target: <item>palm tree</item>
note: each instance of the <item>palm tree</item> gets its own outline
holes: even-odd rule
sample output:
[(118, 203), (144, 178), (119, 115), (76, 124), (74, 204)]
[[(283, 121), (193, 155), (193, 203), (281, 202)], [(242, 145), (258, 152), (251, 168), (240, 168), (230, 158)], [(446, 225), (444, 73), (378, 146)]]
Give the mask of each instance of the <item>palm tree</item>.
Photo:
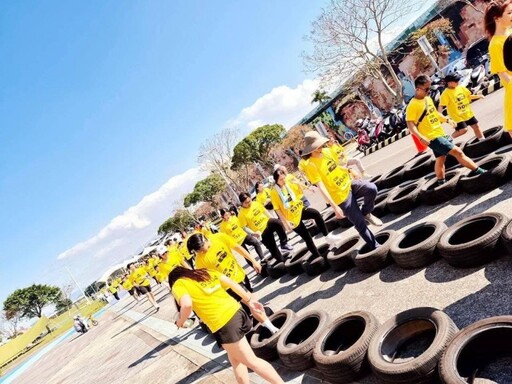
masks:
[(313, 97), (311, 102), (312, 104), (317, 102), (321, 104), (325, 102), (330, 99), (330, 97), (327, 93), (326, 91), (318, 89), (312, 94), (312, 98)]

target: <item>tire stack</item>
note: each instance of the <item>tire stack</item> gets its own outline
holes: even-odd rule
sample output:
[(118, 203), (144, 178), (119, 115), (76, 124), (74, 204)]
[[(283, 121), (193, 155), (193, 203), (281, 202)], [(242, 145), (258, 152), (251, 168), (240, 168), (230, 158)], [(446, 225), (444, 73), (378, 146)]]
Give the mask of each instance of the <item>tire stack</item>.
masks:
[(267, 361), (271, 361), (278, 358), (277, 348), (276, 350), (278, 340), (284, 329), (292, 323), (296, 316), (292, 310), (288, 309), (283, 309), (268, 317), (269, 319), (275, 327), (280, 330), (276, 333), (272, 335), (268, 329), (261, 325), (257, 326), (250, 340), (251, 347), (257, 356)]
[(372, 250), (365, 244), (358, 250), (353, 260), (356, 267), (363, 272), (370, 273), (378, 271), (390, 263), (389, 253), (390, 245), (393, 242), (396, 232), (391, 230), (384, 230), (377, 233), (375, 237), (380, 246)]

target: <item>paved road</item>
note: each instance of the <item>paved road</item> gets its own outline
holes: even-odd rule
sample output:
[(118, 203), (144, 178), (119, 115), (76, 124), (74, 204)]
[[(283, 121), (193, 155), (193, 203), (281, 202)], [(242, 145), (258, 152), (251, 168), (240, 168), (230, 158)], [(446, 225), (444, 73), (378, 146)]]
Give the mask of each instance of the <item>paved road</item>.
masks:
[[(412, 307), (431, 306), (444, 309), (461, 328), (481, 318), (512, 313), (511, 295), (512, 291), (509, 281), (510, 259), (505, 256), (482, 267), (460, 270), (454, 269), (441, 260), (425, 268), (414, 270), (403, 270), (392, 264), (378, 273), (366, 274), (354, 269), (341, 273), (328, 271), (314, 278), (303, 275), (297, 277), (285, 276), (278, 280), (263, 279), (251, 272), (250, 276), (255, 287), (256, 295), (274, 309), (290, 308), (297, 312), (312, 309), (326, 310), (333, 319), (349, 311), (360, 310), (370, 311), (382, 322), (399, 312)], [(59, 347), (20, 377), (15, 383), (39, 382), (52, 383), (119, 383), (123, 382), (142, 383), (191, 383), (197, 380), (204, 383), (233, 382), (231, 374), (221, 359), (214, 361), (206, 355), (222, 356), (213, 342), (198, 331), (189, 332), (187, 336), (174, 335), (171, 323), (175, 313), (172, 301), (165, 289), (159, 289), (158, 299), (163, 307), (158, 314), (152, 313), (148, 303), (134, 305), (126, 298), (114, 308), (120, 315), (112, 313), (106, 315), (98, 328)], [(439, 220), (451, 225), (469, 215), (487, 211), (497, 211), (512, 214), (512, 181), (505, 185), (486, 194), (473, 196), (463, 194), (446, 204), (436, 207), (421, 207), (402, 215), (388, 215), (384, 217), (384, 228), (402, 230), (420, 221)], [(370, 173), (377, 174), (385, 172), (414, 156), (415, 150), (410, 138), (407, 137), (362, 159)], [(503, 91), (499, 91), (473, 104), (483, 128), (500, 125), (502, 117), (501, 111)], [(320, 382), (313, 370), (308, 377), (285, 370), (275, 363), (288, 382)], [(317, 207), (323, 207), (323, 201), (314, 193), (310, 198)], [(359, 383), (376, 384), (375, 378), (369, 376)], [(301, 246), (296, 237), (291, 241), (297, 248)], [(185, 347), (195, 343), (202, 347), (196, 349)], [(213, 369), (224, 369), (214, 374), (206, 374)], [(348, 229), (346, 235), (355, 233), (353, 229)], [(184, 340), (180, 345), (175, 345), (175, 340)], [(468, 133), (461, 141), (472, 136)], [(323, 242), (320, 235), (315, 241)]]

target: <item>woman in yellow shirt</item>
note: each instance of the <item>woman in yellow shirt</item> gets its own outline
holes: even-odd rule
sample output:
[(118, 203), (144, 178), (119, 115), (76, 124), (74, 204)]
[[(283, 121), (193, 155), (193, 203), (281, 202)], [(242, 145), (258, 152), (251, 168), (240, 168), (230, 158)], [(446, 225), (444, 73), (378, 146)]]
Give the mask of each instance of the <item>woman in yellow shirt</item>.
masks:
[[(318, 187), (325, 200), (333, 209), (338, 219), (345, 217), (352, 223), (363, 239), (372, 250), (380, 245), (374, 235), (367, 226), (366, 221), (377, 226), (382, 226), (382, 221), (371, 214), (377, 192), (375, 184), (362, 180), (351, 180), (348, 170), (338, 165), (340, 159), (328, 148), (324, 148), (328, 140), (315, 131), (310, 131), (305, 134), (305, 147), (303, 151), (304, 156), (310, 155), (306, 169), (306, 174), (311, 183)], [(360, 209), (357, 199), (363, 198), (364, 202)]]
[(144, 265), (137, 267), (135, 263), (130, 263), (126, 266), (130, 273), (130, 278), (134, 284), (137, 288), (139, 294), (146, 295), (148, 299), (153, 306), (158, 312), (159, 306), (156, 302), (151, 290), (150, 280), (148, 279), (148, 275)]
[(262, 313), (264, 309), (262, 304), (255, 300), (253, 296), (232, 280), (218, 272), (206, 269), (188, 270), (177, 266), (169, 276), (169, 283), (174, 297), (179, 303), (181, 308), (176, 325), (181, 328), (193, 310), (212, 332), (218, 344), (226, 351), (234, 372), (236, 381), (240, 383), (249, 383), (248, 367), (268, 382), (274, 384), (284, 383), (271, 364), (257, 357), (252, 350), (244, 335), (252, 329), (252, 324), (247, 314), (236, 300), (227, 293), (225, 289), (230, 289), (238, 295), (247, 305), (254, 315)]
[(269, 251), (272, 257), (279, 261), (283, 261), (283, 257), (275, 241), (274, 235), (277, 234), (280, 240), (282, 250), (290, 250), (294, 249), (288, 243), (288, 239), (284, 228), (281, 222), (277, 219), (269, 217), (270, 215), (261, 204), (255, 201), (253, 202), (249, 194), (244, 192), (238, 196), (242, 205), (240, 209), (238, 218), (241, 226), (249, 233), (262, 240), (262, 242)]
[(263, 251), (261, 247), (260, 242), (253, 236), (247, 233), (241, 226), (237, 217), (231, 214), (231, 212), (224, 209), (220, 209), (219, 211), (222, 221), (219, 227), (220, 232), (224, 233), (234, 238), (236, 242), (240, 245), (246, 250), (248, 250), (247, 246), (253, 246), (260, 259), (263, 260)]
[(131, 279), (130, 278), (128, 273), (125, 273), (122, 280), (121, 285), (134, 299), (137, 303), (139, 301), (138, 294), (135, 288)]
[(274, 209), (271, 203), (270, 196), (270, 192), (271, 192), (270, 188), (265, 188), (262, 182), (256, 182), (255, 186), (256, 196), (256, 201), (265, 207), (265, 208), (270, 211)]
[(505, 42), (511, 31), (512, 23), (512, 2), (496, 0), (489, 3), (486, 9), (484, 17), (485, 30), (490, 38), (489, 48), (490, 66), (490, 70), (492, 74), (498, 74), (505, 89), (504, 106), (504, 130), (508, 132), (512, 138), (512, 71), (505, 66), (504, 53), (503, 47)]
[(293, 230), (304, 240), (309, 250), (315, 256), (319, 258), (320, 254), (308, 230), (303, 222), (305, 220), (313, 219), (318, 227), (329, 243), (334, 243), (342, 240), (341, 236), (330, 235), (320, 212), (310, 207), (305, 207), (303, 202), (300, 198), (302, 191), (299, 185), (286, 181), (286, 175), (282, 170), (278, 169), (273, 174), (275, 185), (271, 192), (271, 199), (274, 207), (286, 230), (289, 231)]

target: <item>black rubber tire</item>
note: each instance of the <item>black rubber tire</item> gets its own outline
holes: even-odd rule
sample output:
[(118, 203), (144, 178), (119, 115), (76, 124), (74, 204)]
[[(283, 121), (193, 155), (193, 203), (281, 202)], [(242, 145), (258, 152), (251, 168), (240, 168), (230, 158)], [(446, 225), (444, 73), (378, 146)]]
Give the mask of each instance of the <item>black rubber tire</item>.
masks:
[[(495, 359), (512, 356), (512, 316), (498, 316), (480, 320), (472, 324), (460, 331), (450, 343), (446, 349), (439, 363), (439, 374), (442, 382), (447, 384), (478, 383), (505, 383), (497, 378), (494, 381), (492, 377), (481, 378), (475, 377), (474, 380), (468, 381), (468, 377), (473, 377)], [(510, 382), (510, 376), (506, 382)]]
[(427, 181), (422, 185), (419, 196), (421, 203), (428, 205), (437, 205), (446, 202), (459, 195), (461, 190), (458, 185), (459, 180), (462, 175), (461, 168), (445, 172), (445, 178), (446, 182), (442, 185), (437, 185), (437, 178), (435, 177)]
[[(508, 180), (512, 180), (512, 144), (511, 144), (504, 146), (493, 152), (494, 155), (505, 155), (509, 156), (510, 161), (507, 170), (506, 175), (506, 179)], [(508, 133), (503, 135), (503, 137), (509, 137), (510, 139), (510, 135)]]
[(421, 179), (414, 182), (412, 182), (407, 185), (399, 187), (389, 194), (386, 203), (388, 210), (393, 213), (398, 214), (408, 212), (419, 205), (419, 195), (422, 187), (425, 181)]
[(267, 328), (260, 324), (255, 329), (250, 341), (251, 347), (256, 355), (264, 360), (269, 361), (277, 359), (278, 357), (276, 346), (279, 338), (287, 326), (289, 326), (296, 317), (295, 312), (290, 309), (283, 309), (268, 317), (273, 325), (280, 329), (276, 334), (271, 334)]
[(503, 126), (497, 126), (488, 129), (482, 132), (485, 138), (478, 141), (476, 137), (474, 137), (465, 142), (462, 148), (463, 152), (470, 158), (477, 158), (488, 154), (494, 151), (499, 147), (501, 138), (503, 134)]
[(369, 252), (368, 244), (364, 244), (358, 251), (353, 260), (355, 265), (360, 271), (370, 273), (378, 271), (389, 264), (391, 260), (389, 257), (389, 248), (394, 239), (396, 232), (392, 230), (384, 230), (374, 235), (381, 246)]
[(505, 249), (508, 254), (512, 255), (512, 220), (510, 220), (506, 226), (504, 228), (501, 235), (501, 241)]
[(306, 225), (305, 225), (309, 232), (312, 237), (313, 237), (319, 234), (320, 233), (320, 229), (319, 229), (314, 221), (308, 221)]
[(374, 206), (372, 213), (375, 216), (380, 218), (384, 216), (389, 213), (389, 211), (387, 207), (387, 200), (389, 196), (389, 195), (393, 189), (385, 189), (380, 191), (379, 191), (375, 199)]
[(335, 213), (332, 210), (327, 214), (322, 215), (328, 232), (331, 232), (340, 227), (340, 220), (339, 220), (335, 217)]
[[(415, 383), (430, 383), (436, 378), (438, 361), (449, 342), (453, 339), (458, 330), (455, 324), (448, 315), (438, 309), (426, 307), (420, 307), (407, 310), (394, 316), (378, 328), (370, 343), (368, 350), (368, 359), (372, 370), (377, 378), (383, 382), (408, 384)], [(414, 341), (414, 338), (428, 333), (429, 337), (435, 331), (435, 336), (427, 349), (417, 357), (401, 363), (394, 362), (396, 354), (407, 341)]]
[(415, 180), (425, 176), (431, 172), (434, 168), (434, 163), (435, 161), (431, 152), (424, 154), (414, 158), (405, 164), (404, 172), (403, 177), (404, 180)]
[(268, 276), (274, 279), (278, 279), (286, 274), (287, 270), (284, 263), (282, 262), (271, 261), (267, 263), (267, 270)]
[(356, 311), (345, 314), (333, 321), (320, 335), (313, 352), (313, 359), (317, 368), (324, 376), (328, 382), (335, 383), (350, 383), (362, 377), (368, 372), (367, 353), (368, 347), (371, 339), (379, 327), (379, 323), (375, 316), (368, 312), (362, 311)]
[(390, 246), (390, 254), (398, 266), (405, 269), (421, 268), (431, 263), (437, 259), (436, 247), (441, 236), (448, 227), (443, 222), (437, 221), (433, 221), (418, 224), (397, 235)]
[(305, 260), (309, 253), (308, 247), (303, 247), (295, 252), (291, 257), (286, 260), (284, 264), (287, 272), (292, 276), (296, 276), (303, 273), (304, 271), (302, 267), (302, 262)]
[(377, 176), (373, 176), (369, 181), (369, 182), (375, 184), (379, 190), (381, 187), (380, 183), (383, 176), (384, 175), (375, 175)]
[(296, 317), (289, 326), (284, 329), (277, 343), (277, 352), (284, 366), (291, 370), (298, 371), (305, 370), (314, 366), (314, 362), (312, 356), (314, 347), (320, 335), (329, 322), (329, 316), (325, 311), (319, 310), (310, 310)]
[(358, 249), (361, 248), (360, 239), (360, 235), (355, 235), (344, 240), (341, 244), (334, 248), (330, 250), (327, 256), (327, 261), (332, 269), (336, 271), (340, 271), (352, 268), (355, 265), (353, 260), (357, 253)]
[(302, 267), (306, 274), (310, 276), (316, 276), (327, 270), (330, 267), (326, 260), (326, 257), (329, 251), (329, 244), (322, 244), (321, 246), (317, 247), (320, 253), (320, 257), (315, 257), (309, 252), (302, 263)]
[(475, 171), (471, 171), (464, 175), (459, 180), (459, 185), (465, 193), (476, 194), (492, 190), (506, 182), (506, 174), (510, 161), (509, 157), (505, 155), (499, 155), (497, 156), (490, 156), (477, 163), (478, 166), (488, 171), (483, 174), (476, 174)]
[(508, 217), (501, 213), (486, 212), (463, 219), (446, 230), (440, 239), (437, 248), (441, 256), (453, 267), (470, 267), (482, 265), (500, 255), (499, 242), (501, 234), (509, 220)]
[(379, 187), (383, 189), (392, 188), (393, 188), (398, 185), (403, 181), (403, 174), (405, 166), (403, 165), (402, 165), (396, 168), (395, 168), (386, 174), (382, 176), (382, 177), (379, 183)]

